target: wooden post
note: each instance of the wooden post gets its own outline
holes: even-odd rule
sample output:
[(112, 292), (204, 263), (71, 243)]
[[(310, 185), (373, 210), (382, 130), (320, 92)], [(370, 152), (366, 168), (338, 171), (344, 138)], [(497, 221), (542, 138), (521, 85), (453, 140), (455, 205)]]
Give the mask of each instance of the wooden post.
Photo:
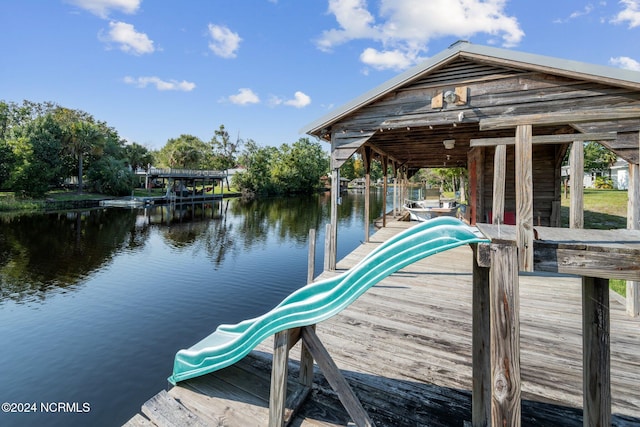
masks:
[(491, 377), (492, 396), (491, 403), (491, 418), (493, 426), (505, 426), (512, 427), (521, 425), (521, 395), (520, 350), (519, 304), (518, 259), (516, 247), (504, 244), (491, 244), (491, 268), (489, 274), (490, 287), (491, 367), (492, 372)]
[[(627, 219), (628, 217), (627, 229), (640, 230), (640, 165), (636, 164), (629, 164), (629, 177)], [(628, 314), (633, 317), (640, 317), (640, 282), (636, 281), (627, 281), (626, 286), (626, 309)]]
[(515, 174), (516, 188), (516, 199), (517, 211), (516, 215), (517, 223), (517, 239), (519, 266), (521, 271), (533, 271), (533, 194), (532, 165), (532, 125), (519, 125), (516, 129), (516, 142), (515, 146), (516, 168)]
[(492, 217), (491, 219), (493, 224), (504, 224), (505, 187), (506, 177), (506, 145), (499, 145), (495, 146), (494, 165), (493, 196)]
[(324, 257), (324, 271), (329, 271), (331, 264), (330, 260), (331, 256), (331, 246), (332, 224), (328, 223), (325, 227), (325, 234)]
[(582, 141), (577, 141), (572, 144), (570, 155), (570, 178), (571, 182), (570, 201), (569, 224), (570, 228), (580, 229), (584, 228), (584, 216), (583, 211), (584, 207), (583, 200), (583, 195), (584, 191), (583, 187), (584, 165), (584, 146)]
[(588, 277), (583, 277), (582, 283), (583, 303), (583, 427), (607, 426), (611, 424), (610, 355), (609, 281), (605, 279)]
[(383, 227), (386, 227), (386, 218), (387, 210), (386, 212), (387, 204), (388, 181), (388, 159), (385, 155), (382, 160), (382, 166), (384, 171), (383, 176), (384, 181), (383, 184)]
[(491, 371), (490, 342), (491, 338), (490, 329), (490, 305), (489, 282), (489, 272), (490, 260), (489, 245), (472, 244), (473, 254), (473, 296), (472, 311), (473, 315), (472, 324), (472, 423), (473, 427), (489, 427), (491, 418)]
[(309, 231), (308, 239), (309, 243), (308, 264), (307, 283), (311, 283), (314, 279), (315, 265), (316, 241), (316, 230), (312, 228)]
[(284, 426), (285, 405), (287, 390), (288, 363), (289, 341), (289, 331), (285, 330), (275, 334), (274, 339), (274, 346), (273, 361), (271, 379), (271, 385), (269, 409), (269, 427), (280, 427)]
[[(311, 387), (313, 383), (313, 358), (303, 341), (301, 344), (301, 353), (299, 377), (299, 382), (307, 387)], [(309, 229), (309, 258), (308, 265), (307, 284), (312, 283), (314, 278), (315, 262), (315, 244), (316, 236), (315, 229)]]
[(332, 183), (331, 206), (331, 222), (332, 226), (330, 238), (329, 265), (328, 271), (334, 271), (336, 267), (336, 258), (337, 236), (338, 206), (340, 195), (340, 179), (339, 168), (334, 168), (332, 172)]
[(365, 174), (365, 190), (364, 223), (364, 241), (365, 243), (369, 242), (370, 212), (370, 166), (372, 153), (370, 148), (364, 147), (362, 156), (364, 164)]

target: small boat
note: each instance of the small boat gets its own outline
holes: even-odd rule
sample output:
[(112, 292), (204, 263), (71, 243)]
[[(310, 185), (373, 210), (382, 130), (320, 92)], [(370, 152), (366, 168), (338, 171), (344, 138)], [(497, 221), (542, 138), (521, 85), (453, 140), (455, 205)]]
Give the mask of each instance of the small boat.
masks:
[(454, 201), (441, 202), (440, 200), (422, 200), (418, 201), (410, 200), (406, 200), (402, 207), (409, 212), (411, 220), (423, 222), (435, 217), (444, 216), (448, 216), (455, 217), (457, 213), (458, 209), (457, 203)]

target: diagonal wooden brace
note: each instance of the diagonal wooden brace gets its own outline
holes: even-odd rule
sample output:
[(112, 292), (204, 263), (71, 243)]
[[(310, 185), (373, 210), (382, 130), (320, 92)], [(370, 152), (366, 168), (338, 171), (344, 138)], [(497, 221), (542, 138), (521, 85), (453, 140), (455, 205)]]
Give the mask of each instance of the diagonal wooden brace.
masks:
[(359, 427), (373, 427), (375, 426), (364, 409), (361, 403), (353, 391), (324, 346), (318, 337), (313, 327), (302, 327), (302, 340), (320, 368), (328, 382), (337, 394), (341, 402), (354, 422)]

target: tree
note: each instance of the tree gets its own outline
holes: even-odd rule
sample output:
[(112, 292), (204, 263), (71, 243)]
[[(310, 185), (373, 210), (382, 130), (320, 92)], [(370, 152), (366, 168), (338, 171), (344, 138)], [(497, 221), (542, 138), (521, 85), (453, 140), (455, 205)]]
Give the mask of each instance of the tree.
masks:
[(205, 166), (206, 156), (210, 148), (201, 140), (195, 136), (187, 134), (183, 134), (176, 138), (169, 139), (165, 145), (160, 151), (158, 156), (162, 165), (171, 168), (194, 169), (200, 169)]
[(64, 124), (62, 141), (66, 152), (72, 156), (77, 162), (78, 194), (83, 193), (84, 156), (101, 149), (105, 140), (105, 136), (101, 129), (94, 123), (86, 119), (79, 118), (80, 115), (76, 112), (68, 109), (63, 109), (60, 114)]
[(9, 145), (4, 139), (0, 139), (0, 189), (4, 189), (9, 180), (12, 171), (16, 160), (13, 151)]
[[(235, 167), (237, 163), (236, 155), (242, 144), (242, 140), (238, 137), (235, 143), (231, 142), (230, 137), (223, 124), (221, 124), (218, 130), (215, 131), (210, 143), (212, 155), (211, 166), (214, 169), (227, 172), (231, 168)], [(229, 182), (227, 179), (227, 186), (229, 189)]]
[(129, 195), (133, 188), (135, 180), (135, 176), (133, 172), (128, 169), (124, 161), (116, 159), (111, 156), (104, 156), (93, 165), (88, 174), (91, 184), (92, 189), (96, 192), (115, 196), (122, 196)]
[(596, 172), (602, 173), (609, 170), (609, 178), (611, 173), (610, 169), (617, 160), (617, 155), (598, 143), (590, 141), (585, 144), (584, 149), (584, 170), (591, 173)]
[(328, 172), (329, 164), (329, 156), (322, 148), (319, 143), (313, 143), (307, 138), (301, 138), (291, 146), (284, 144), (280, 147), (272, 164), (272, 168), (271, 172), (275, 185), (284, 192), (308, 193), (317, 189), (320, 183), (320, 177)]
[(244, 172), (239, 173), (234, 176), (233, 184), (246, 194), (268, 194), (274, 192), (273, 183), (271, 177), (271, 163), (277, 152), (274, 147), (260, 147), (252, 140), (250, 139), (245, 142), (245, 151), (239, 156), (239, 162), (244, 168)]
[(127, 162), (134, 172), (140, 168), (147, 170), (149, 164), (153, 162), (153, 157), (151, 153), (147, 149), (147, 148), (134, 142), (128, 145), (125, 145), (124, 150), (124, 157)]
[(45, 194), (51, 186), (60, 184), (62, 180), (62, 163), (60, 157), (62, 131), (59, 124), (51, 113), (13, 128), (11, 132), (12, 136), (6, 143), (13, 153), (12, 158), (13, 162), (8, 183), (9, 188), (24, 195), (37, 197)]
[(247, 141), (245, 150), (238, 161), (246, 168), (245, 172), (237, 174), (234, 178), (234, 184), (244, 192), (251, 193), (273, 194), (286, 193), (308, 193), (318, 189), (320, 182), (320, 177), (328, 173), (329, 163), (329, 156), (322, 148), (319, 143), (310, 142), (308, 138), (302, 138), (292, 145), (282, 144), (279, 148), (269, 147), (260, 147), (251, 140)]

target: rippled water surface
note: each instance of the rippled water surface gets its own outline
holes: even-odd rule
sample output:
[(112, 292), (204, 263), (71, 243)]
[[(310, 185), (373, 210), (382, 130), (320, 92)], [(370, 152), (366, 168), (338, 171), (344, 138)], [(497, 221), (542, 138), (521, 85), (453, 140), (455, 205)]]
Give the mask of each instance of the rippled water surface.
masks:
[[(122, 424), (139, 410), (144, 401), (166, 387), (176, 350), (190, 346), (213, 331), (219, 323), (234, 323), (267, 311), (306, 281), (309, 228), (317, 228), (316, 275), (322, 270), (324, 228), (329, 219), (329, 194), (309, 197), (276, 198), (245, 203), (239, 200), (226, 200), (207, 204), (130, 209), (109, 208), (78, 212), (50, 213), (0, 217), (0, 402), (14, 403), (10, 410), (32, 411), (28, 413), (0, 413), (0, 426), (110, 426)], [(340, 207), (338, 258), (345, 256), (363, 240), (364, 195), (346, 194)], [(382, 211), (382, 193), (372, 192), (371, 216), (378, 217)]]

